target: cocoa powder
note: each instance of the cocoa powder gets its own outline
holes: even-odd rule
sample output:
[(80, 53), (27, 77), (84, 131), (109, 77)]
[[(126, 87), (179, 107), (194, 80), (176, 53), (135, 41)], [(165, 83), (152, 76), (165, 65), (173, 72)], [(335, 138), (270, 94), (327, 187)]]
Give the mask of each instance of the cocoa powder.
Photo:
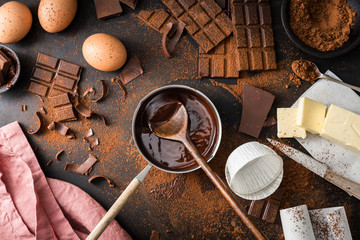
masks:
[(302, 42), (311, 47), (324, 52), (334, 50), (342, 46), (349, 38), (350, 32), (355, 20), (356, 13), (345, 0), (290, 0), (290, 25), (293, 31)]

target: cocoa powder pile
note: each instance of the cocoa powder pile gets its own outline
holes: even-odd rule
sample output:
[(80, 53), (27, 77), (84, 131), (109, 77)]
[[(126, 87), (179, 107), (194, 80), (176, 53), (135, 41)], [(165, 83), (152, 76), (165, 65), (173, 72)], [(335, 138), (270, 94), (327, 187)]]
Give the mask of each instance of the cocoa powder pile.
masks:
[(302, 41), (307, 45), (318, 50), (325, 52), (334, 50), (341, 47), (349, 38), (350, 32), (355, 20), (356, 13), (345, 0), (290, 0), (290, 25), (293, 31), (297, 36)]
[(314, 64), (310, 61), (304, 60), (297, 60), (292, 63), (292, 69), (295, 74), (301, 79), (307, 81), (314, 81), (317, 77), (316, 68)]

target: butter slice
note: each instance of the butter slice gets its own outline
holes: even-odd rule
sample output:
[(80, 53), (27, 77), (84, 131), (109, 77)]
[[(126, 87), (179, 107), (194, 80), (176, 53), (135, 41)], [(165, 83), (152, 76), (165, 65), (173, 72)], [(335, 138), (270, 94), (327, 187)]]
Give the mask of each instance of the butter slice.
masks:
[(328, 109), (327, 116), (326, 115), (324, 126), (320, 134), (320, 136), (333, 142), (352, 150), (356, 151), (360, 153), (360, 115), (356, 114), (352, 112), (332, 104)]
[(306, 137), (306, 130), (296, 125), (296, 121), (298, 109), (296, 108), (277, 108), (277, 136), (280, 138), (290, 138), (299, 137), (303, 139), (307, 138)]
[(322, 104), (307, 98), (301, 98), (299, 102), (297, 117), (296, 121), (296, 125), (301, 127), (313, 134), (320, 134), (321, 130), (322, 130), (325, 119), (326, 111), (326, 106)]

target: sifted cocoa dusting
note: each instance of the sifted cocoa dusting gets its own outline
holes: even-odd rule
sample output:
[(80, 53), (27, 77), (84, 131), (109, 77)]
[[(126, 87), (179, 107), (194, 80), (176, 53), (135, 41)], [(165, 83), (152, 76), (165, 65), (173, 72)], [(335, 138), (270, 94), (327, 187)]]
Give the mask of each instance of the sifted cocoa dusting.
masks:
[(293, 31), (301, 41), (302, 41), (307, 45), (318, 50), (325, 52), (334, 50), (342, 46), (349, 38), (350, 32), (355, 20), (356, 13), (354, 11), (345, 0), (290, 0), (290, 25)]
[(303, 80), (308, 81), (314, 81), (317, 77), (316, 66), (311, 61), (303, 60), (297, 60), (292, 63), (292, 69), (295, 74), (300, 78)]

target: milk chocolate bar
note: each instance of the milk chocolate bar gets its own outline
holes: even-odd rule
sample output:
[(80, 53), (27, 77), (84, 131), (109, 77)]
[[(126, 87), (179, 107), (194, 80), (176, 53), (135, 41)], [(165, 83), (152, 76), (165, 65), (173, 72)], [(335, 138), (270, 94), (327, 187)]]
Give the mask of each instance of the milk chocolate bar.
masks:
[(66, 93), (74, 94), (76, 92), (82, 69), (82, 67), (78, 65), (50, 56), (46, 55), (42, 53), (38, 53), (37, 61), (32, 73), (30, 80), (30, 84), (28, 88), (28, 91), (44, 97), (50, 96), (54, 96)]
[(94, 0), (94, 2), (96, 10), (97, 18), (102, 20), (113, 17), (118, 16), (122, 13), (122, 9), (119, 0)]
[(138, 15), (138, 17), (155, 30), (161, 33), (163, 33), (165, 25), (170, 22), (174, 23), (173, 24), (177, 22), (177, 21), (167, 10), (163, 9), (159, 10), (150, 11), (146, 10), (141, 10)]
[(70, 121), (76, 120), (77, 118), (74, 112), (72, 104), (68, 93), (63, 93), (65, 94), (58, 95), (51, 97), (49, 97), (49, 100), (54, 110), (55, 120), (55, 121), (59, 122)]
[(120, 0), (120, 2), (128, 6), (133, 9), (135, 9), (138, 2), (138, 0)]
[(235, 40), (233, 36), (230, 36), (209, 52), (207, 53), (199, 47), (198, 70), (198, 75), (200, 78), (207, 77), (235, 78), (239, 77), (239, 73), (236, 68), (235, 51), (236, 50), (235, 45)]
[(218, 45), (233, 32), (233, 26), (230, 19), (222, 10), (214, 0), (161, 0), (168, 7), (172, 14), (177, 20), (185, 23), (186, 25), (185, 29), (206, 53)]
[(251, 0), (246, 1), (242, 0), (232, 0), (231, 7), (231, 11), (232, 21), (235, 27), (234, 34), (236, 41), (237, 52), (236, 50), (237, 69), (238, 71), (249, 70), (263, 70), (276, 69), (276, 59), (274, 47), (273, 33), (272, 24), (270, 4), (270, 0), (263, 0), (259, 1)]

